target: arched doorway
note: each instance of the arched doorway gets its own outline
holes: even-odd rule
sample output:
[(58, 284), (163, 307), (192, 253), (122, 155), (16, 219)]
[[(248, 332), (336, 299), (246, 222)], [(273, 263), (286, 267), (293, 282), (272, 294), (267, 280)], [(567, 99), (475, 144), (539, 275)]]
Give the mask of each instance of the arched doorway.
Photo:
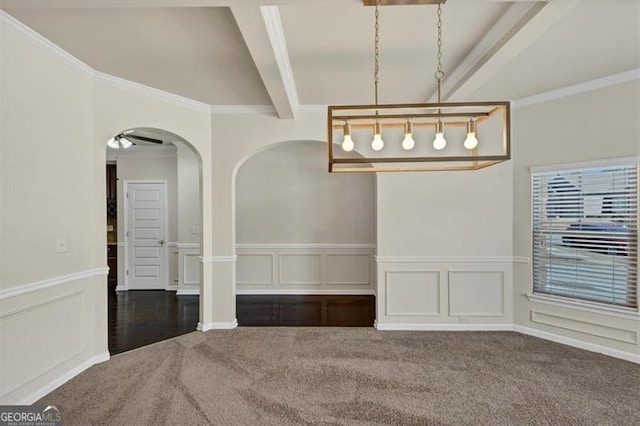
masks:
[(110, 269), (108, 297), (109, 351), (114, 354), (196, 330), (199, 317), (199, 297), (202, 280), (200, 263), (201, 251), (202, 209), (201, 158), (189, 142), (174, 133), (162, 129), (138, 127), (126, 129), (114, 135), (107, 143), (107, 250)]
[(236, 314), (239, 325), (372, 326), (375, 318), (375, 269), (374, 258), (376, 243), (376, 178), (374, 174), (328, 174), (326, 168), (326, 143), (314, 141), (292, 141), (272, 145), (254, 154), (237, 167), (235, 179), (235, 221), (237, 261), (236, 270)]

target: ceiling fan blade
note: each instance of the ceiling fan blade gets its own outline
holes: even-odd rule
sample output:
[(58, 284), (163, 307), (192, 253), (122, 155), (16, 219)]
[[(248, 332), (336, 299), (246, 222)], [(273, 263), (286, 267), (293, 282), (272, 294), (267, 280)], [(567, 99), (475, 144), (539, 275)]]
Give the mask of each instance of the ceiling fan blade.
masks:
[(129, 139), (135, 139), (158, 144), (163, 144), (163, 141), (159, 139), (152, 138), (136, 135), (131, 134), (127, 134), (125, 137)]

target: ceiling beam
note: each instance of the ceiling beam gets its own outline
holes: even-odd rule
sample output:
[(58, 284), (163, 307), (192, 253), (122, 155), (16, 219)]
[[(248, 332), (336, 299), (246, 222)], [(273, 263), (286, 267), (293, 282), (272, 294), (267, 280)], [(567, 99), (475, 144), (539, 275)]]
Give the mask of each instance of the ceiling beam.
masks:
[(288, 54), (286, 43), (278, 9), (276, 6), (264, 6), (260, 7), (243, 5), (230, 7), (233, 15), (267, 91), (280, 118), (287, 119), (294, 119), (299, 106), (298, 95)]
[[(485, 83), (494, 76), (512, 60), (560, 21), (574, 8), (579, 4), (581, 0), (555, 0), (547, 3), (541, 2), (531, 4), (523, 3), (517, 3), (513, 4), (459, 65), (443, 80), (442, 93), (442, 101), (455, 100), (466, 100)], [(437, 92), (429, 98), (429, 102), (435, 102), (437, 98)]]

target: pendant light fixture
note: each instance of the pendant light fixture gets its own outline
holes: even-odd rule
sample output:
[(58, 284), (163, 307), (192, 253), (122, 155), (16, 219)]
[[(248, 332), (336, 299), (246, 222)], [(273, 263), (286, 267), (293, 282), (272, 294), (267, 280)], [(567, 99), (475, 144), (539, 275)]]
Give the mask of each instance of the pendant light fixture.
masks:
[(415, 145), (415, 142), (413, 138), (413, 128), (412, 124), (410, 120), (409, 120), (405, 123), (404, 138), (402, 142), (402, 148), (407, 151), (413, 149)]
[(355, 145), (351, 137), (351, 131), (349, 123), (347, 122), (344, 126), (343, 132), (344, 138), (342, 144), (342, 148), (345, 152), (349, 152), (353, 150), (355, 146)]
[[(363, 0), (364, 6), (375, 6), (374, 105), (341, 105), (328, 107), (328, 168), (330, 172), (428, 171), (437, 170), (478, 170), (510, 159), (510, 102), (467, 102), (445, 103), (441, 99), (442, 84), (445, 74), (442, 62), (443, 41), (442, 36), (442, 6), (447, 0)], [(378, 104), (378, 93), (380, 62), (380, 5), (404, 5), (408, 4), (437, 4), (437, 63), (435, 75), (437, 91), (437, 102), (424, 104)], [(404, 129), (404, 138), (393, 139), (397, 127)], [(362, 145), (356, 141), (366, 141), (366, 134), (370, 135), (373, 130), (370, 146)], [(335, 148), (333, 141), (337, 138), (343, 142)], [(482, 140), (478, 140), (478, 128), (482, 128)], [(417, 128), (422, 129), (417, 135), (413, 130)], [(357, 154), (344, 155), (353, 151)], [(466, 140), (463, 132), (466, 127)]]

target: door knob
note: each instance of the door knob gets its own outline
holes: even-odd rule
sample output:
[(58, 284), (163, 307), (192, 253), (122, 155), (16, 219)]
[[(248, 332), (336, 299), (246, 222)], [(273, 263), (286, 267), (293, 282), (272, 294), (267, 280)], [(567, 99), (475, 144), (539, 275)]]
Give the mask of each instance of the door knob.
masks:
[(163, 246), (165, 242), (163, 241), (165, 240), (159, 240), (159, 244), (162, 246)]

